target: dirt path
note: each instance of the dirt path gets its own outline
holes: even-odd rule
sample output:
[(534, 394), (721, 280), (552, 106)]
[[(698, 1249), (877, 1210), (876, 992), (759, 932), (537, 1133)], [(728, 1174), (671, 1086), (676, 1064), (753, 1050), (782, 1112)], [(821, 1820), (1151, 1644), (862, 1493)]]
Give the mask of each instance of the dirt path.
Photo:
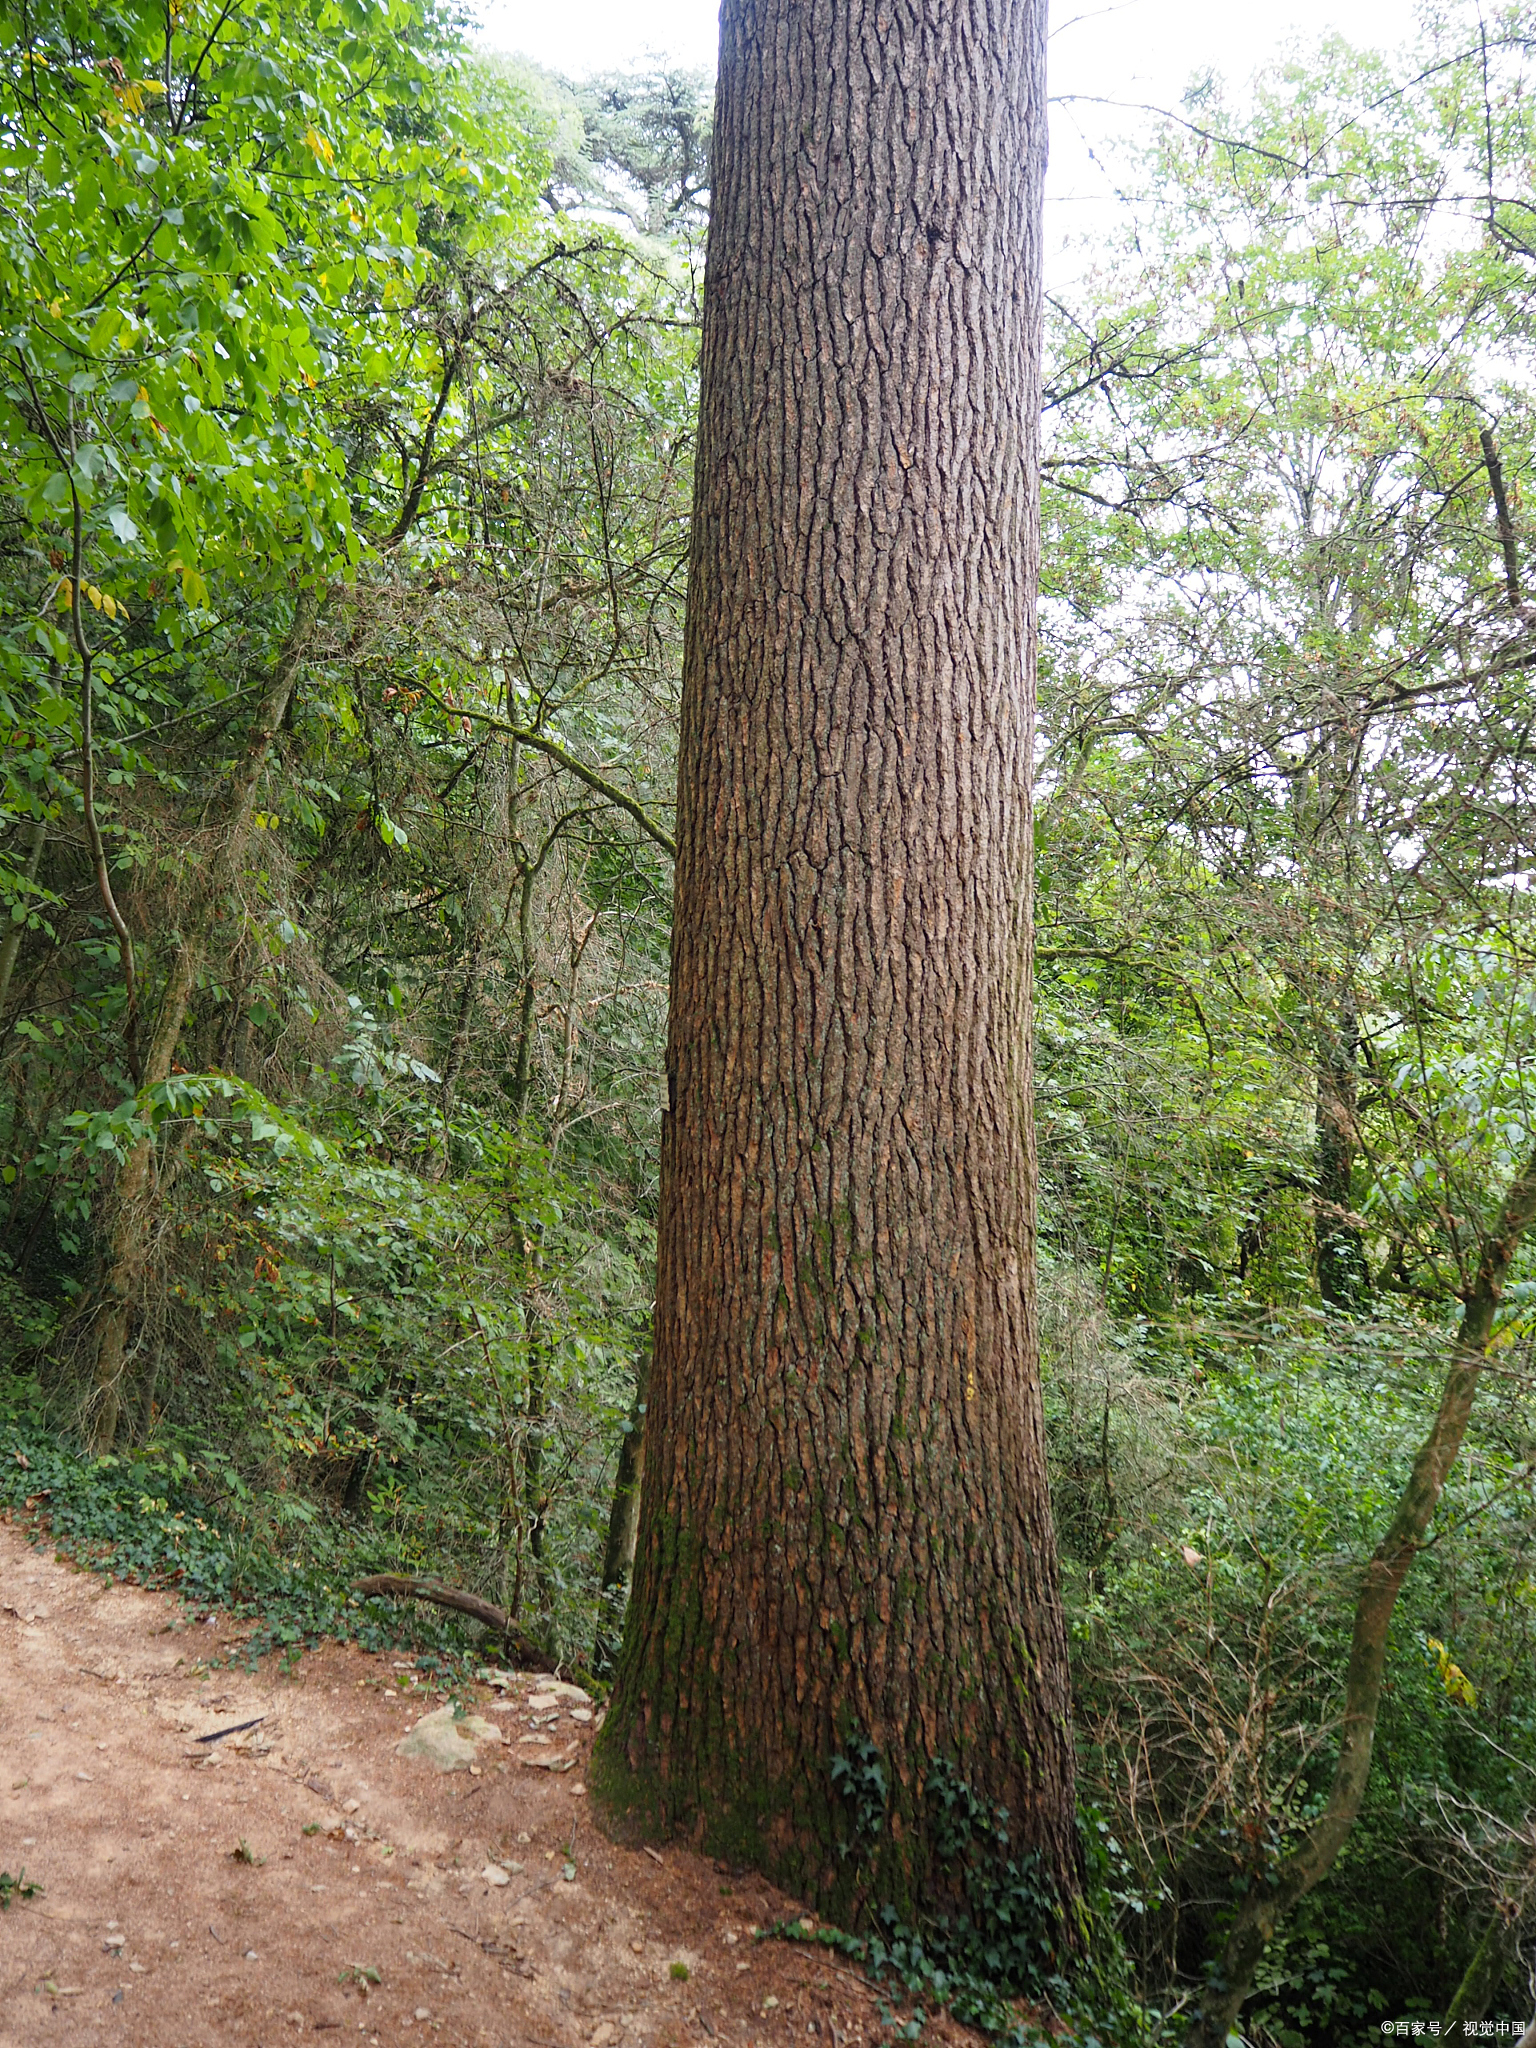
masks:
[[(496, 1733), (479, 1745), (476, 1767), (446, 1774), (395, 1753), (408, 1728), (439, 1705), (401, 1660), (334, 1645), (305, 1656), (296, 1676), (206, 1669), (239, 1642), (223, 1616), (197, 1618), (171, 1597), (107, 1583), (61, 1562), (0, 1519), (0, 1869), (39, 1880), (43, 1895), (0, 1913), (0, 2048), (84, 2042), (162, 2048), (294, 2042), (301, 2035), (493, 2048), (680, 2048), (683, 2043), (843, 2048), (883, 2037), (875, 1992), (817, 1952), (751, 1938), (790, 1907), (771, 1889), (674, 1848), (662, 1855), (616, 1848), (594, 1830), (582, 1776), (595, 1725), (585, 1702), (532, 1676), (480, 1688), (477, 1710)], [(976, 2037), (944, 2020), (924, 2030), (928, 2043), (970, 2043)], [(209, 1744), (196, 1739), (250, 1720), (258, 1725)]]

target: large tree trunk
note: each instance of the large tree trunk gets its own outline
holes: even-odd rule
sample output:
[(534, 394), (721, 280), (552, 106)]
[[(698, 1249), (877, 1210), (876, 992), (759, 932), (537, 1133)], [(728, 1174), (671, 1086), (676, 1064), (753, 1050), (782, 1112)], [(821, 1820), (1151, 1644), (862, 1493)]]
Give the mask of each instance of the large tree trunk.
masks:
[(1030, 818), (1045, 10), (1041, 0), (964, 0), (921, 9), (874, 0), (724, 0), (705, 308), (701, 414), (681, 743), (679, 834), (654, 1351), (635, 1591), (594, 1789), (634, 1832), (690, 1829), (835, 1908), (853, 1903), (829, 1765), (858, 1735), (875, 1743), (891, 1786), (888, 1822), (858, 1880), (865, 1897), (912, 1901), (933, 1872), (935, 1811), (922, 1792), (931, 1759), (945, 1757), (1036, 1847), (1065, 1897), (1076, 1889), (1069, 1695), (1037, 1380), (1029, 1033)]
[(1334, 1775), (1324, 1810), (1265, 1883), (1249, 1883), (1187, 2039), (1187, 2048), (1223, 2048), (1252, 1986), (1264, 1949), (1285, 1917), (1327, 1876), (1355, 1823), (1366, 1793), (1382, 1689), (1390, 1624), (1398, 1595), (1423, 1541), (1466, 1432), (1511, 1261), (1536, 1218), (1536, 1153), (1534, 1149), (1506, 1194), (1498, 1219), (1484, 1241), (1478, 1272), (1466, 1294), (1455, 1346), (1435, 1420), (1418, 1452), (1392, 1520), (1366, 1568), (1356, 1604)]
[[(276, 734), (288, 709), (318, 613), (316, 593), (305, 588), (296, 598), (294, 615), (273, 672), (260, 699), (241, 760), (225, 794), (211, 857), (193, 886), (180, 931), (171, 950), (167, 978), (149, 1050), (141, 1069), (141, 1091), (165, 1082), (171, 1071), (206, 952), (212, 915), (237, 882), (248, 849), (256, 801)], [(146, 1137), (133, 1147), (119, 1172), (104, 1223), (105, 1252), (97, 1301), (87, 1433), (91, 1448), (100, 1455), (112, 1449), (121, 1413), (121, 1385), (129, 1354), (129, 1337), (145, 1274), (157, 1208), (154, 1141)]]

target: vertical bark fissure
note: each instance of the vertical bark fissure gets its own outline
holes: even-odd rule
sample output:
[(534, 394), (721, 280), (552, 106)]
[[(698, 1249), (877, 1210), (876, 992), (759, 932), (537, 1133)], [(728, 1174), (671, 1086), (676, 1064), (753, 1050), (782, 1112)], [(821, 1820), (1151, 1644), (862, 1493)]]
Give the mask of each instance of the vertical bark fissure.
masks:
[(678, 846), (654, 1348), (635, 1589), (594, 1788), (638, 1829), (692, 1828), (828, 1903), (849, 1902), (828, 1765), (856, 1730), (888, 1759), (894, 1812), (871, 1889), (910, 1899), (931, 1866), (930, 1760), (956, 1761), (1070, 1895), (1076, 1885), (1068, 1690), (1037, 1376), (1028, 971), (1045, 12), (1036, 0), (967, 0), (920, 10), (863, 0), (724, 0), (679, 769)]

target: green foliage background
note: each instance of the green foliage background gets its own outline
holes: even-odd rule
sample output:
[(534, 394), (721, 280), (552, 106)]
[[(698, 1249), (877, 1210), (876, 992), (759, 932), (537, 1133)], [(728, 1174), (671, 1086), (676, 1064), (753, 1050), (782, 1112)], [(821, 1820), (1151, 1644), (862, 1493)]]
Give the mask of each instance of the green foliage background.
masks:
[[(599, 1665), (624, 1586), (608, 1537), (614, 1476), (648, 1345), (700, 256), (708, 205), (709, 83), (663, 67), (571, 85), (473, 51), (436, 0), (43, 5), (0, 12), (0, 1274), (5, 1340), (0, 1496), (87, 1556), (251, 1613), (253, 1653), (332, 1631), (462, 1656), (472, 1633), (353, 1599), (363, 1571), (432, 1571), (494, 1599), (558, 1656)], [(1048, 322), (1037, 883), (1037, 1077), (1046, 1420), (1071, 1623), (1098, 1946), (1089, 2039), (1171, 2040), (1239, 1896), (1267, 1879), (1326, 1791), (1357, 1578), (1432, 1416), (1461, 1294), (1533, 1133), (1531, 627), (1532, 16), (1518, 5), (1483, 21), (1451, 9), (1400, 59), (1329, 45), (1232, 101), (1207, 80), (1122, 165), (1127, 225), (1055, 287)], [(1514, 1268), (1471, 1436), (1396, 1615), (1370, 1798), (1342, 1861), (1272, 1946), (1245, 2029), (1264, 2048), (1365, 2038), (1383, 2016), (1439, 2016), (1496, 1915), (1513, 1930), (1490, 2014), (1517, 2016), (1536, 1906), (1532, 1265)], [(100, 1339), (121, 1242), (138, 1258), (112, 1445), (94, 1459)], [(196, 968), (164, 1073), (143, 1066), (185, 962)], [(1502, 467), (1510, 520), (1497, 521), (1485, 432)]]

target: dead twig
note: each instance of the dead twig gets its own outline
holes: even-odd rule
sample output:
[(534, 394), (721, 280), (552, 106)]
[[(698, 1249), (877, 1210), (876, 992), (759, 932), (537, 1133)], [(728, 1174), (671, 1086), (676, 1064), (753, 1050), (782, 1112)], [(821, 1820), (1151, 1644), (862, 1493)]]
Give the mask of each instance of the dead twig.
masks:
[(381, 1574), (359, 1581), (352, 1589), (360, 1597), (386, 1597), (421, 1600), (465, 1614), (489, 1627), (504, 1643), (523, 1668), (554, 1674), (559, 1668), (557, 1661), (523, 1635), (506, 1611), (487, 1600), (432, 1578)]
[(243, 1732), (262, 1724), (266, 1717), (263, 1715), (193, 1739), (200, 1744), (210, 1745), (219, 1742), (229, 1736)]

